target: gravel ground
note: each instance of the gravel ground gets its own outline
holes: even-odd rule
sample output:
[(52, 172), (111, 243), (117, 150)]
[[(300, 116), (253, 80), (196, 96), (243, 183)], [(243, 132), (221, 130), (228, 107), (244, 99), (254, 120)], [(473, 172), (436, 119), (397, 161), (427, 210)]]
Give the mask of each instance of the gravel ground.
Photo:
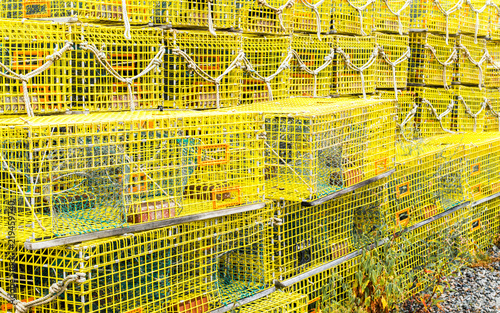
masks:
[[(463, 269), (461, 275), (449, 278), (450, 285), (453, 290), (446, 291), (441, 298), (445, 301), (442, 303), (443, 311), (436, 310), (433, 312), (458, 313), (500, 313), (500, 261), (492, 264), (490, 269), (481, 267), (467, 268)], [(410, 313), (418, 311), (416, 305), (408, 305), (401, 311), (404, 313)], [(500, 257), (500, 250), (494, 246), (492, 253), (493, 256)]]

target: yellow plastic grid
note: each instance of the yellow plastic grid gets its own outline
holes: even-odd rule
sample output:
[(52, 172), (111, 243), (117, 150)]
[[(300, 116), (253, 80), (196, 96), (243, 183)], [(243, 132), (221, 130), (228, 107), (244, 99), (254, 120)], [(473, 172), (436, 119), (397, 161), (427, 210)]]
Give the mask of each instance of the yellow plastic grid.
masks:
[(296, 5), (293, 0), (267, 0), (262, 1), (254, 0), (246, 0), (235, 4), (233, 8), (237, 9), (238, 15), (238, 27), (239, 29), (249, 33), (274, 34), (284, 35), (293, 33), (294, 11)]
[(114, 27), (83, 24), (71, 26), (71, 33), (72, 39), (75, 43), (75, 49), (72, 53), (72, 82), (73, 90), (72, 109), (78, 111), (84, 110), (93, 111), (113, 111), (134, 109), (157, 108), (163, 106), (163, 59), (165, 51), (163, 44), (163, 32), (156, 28), (131, 29), (131, 40), (127, 40), (123, 36), (121, 27)]
[(458, 49), (459, 57), (456, 66), (456, 72), (454, 76), (454, 81), (461, 84), (472, 85), (484, 85), (483, 78), (486, 71), (486, 62), (481, 62), (486, 49), (486, 41), (483, 39), (479, 39), (475, 42), (474, 38), (466, 35), (459, 35), (456, 40), (456, 45)]
[(481, 90), (477, 87), (457, 86), (453, 86), (452, 91), (454, 95), (455, 103), (453, 115), (452, 130), (460, 132), (482, 132), (485, 127), (485, 120), (486, 104), (485, 99), (487, 95), (484, 88)]
[(245, 104), (250, 103), (283, 99), (289, 97), (289, 92), (290, 70), (289, 65), (293, 55), (291, 51), (291, 37), (286, 36), (270, 37), (265, 37), (253, 35), (243, 35), (243, 49), (245, 53), (245, 58), (250, 63), (245, 63), (242, 84), (241, 103)]
[(496, 88), (500, 87), (500, 43), (498, 42), (488, 41), (486, 44), (486, 52), (489, 56), (488, 61), (484, 62), (485, 66), (484, 81), (485, 86), (489, 88)]
[(471, 0), (467, 1), (464, 1), (462, 7), (459, 11), (460, 33), (474, 36), (475, 38), (480, 37), (486, 37), (489, 35), (490, 19), (496, 15), (496, 11), (489, 3), (489, 1), (483, 0)]
[(354, 223), (354, 229), (355, 233), (353, 243), (355, 249), (365, 248), (363, 240), (358, 240), (361, 238), (366, 238), (372, 234), (377, 234), (385, 222), (383, 214), (387, 210), (386, 206), (388, 205), (388, 192), (387, 185), (389, 178), (386, 177), (370, 184), (356, 191), (357, 195), (353, 197)]
[(304, 280), (302, 280), (288, 287), (284, 288), (284, 292), (294, 292), (308, 295), (308, 308), (307, 312), (326, 312), (331, 306), (333, 301), (344, 303), (347, 298), (348, 294), (347, 288), (351, 287), (355, 279), (355, 275), (358, 271), (359, 265), (358, 265), (360, 257), (355, 257), (332, 268), (314, 275)]
[(434, 33), (446, 34), (447, 37), (458, 33), (460, 24), (460, 9), (463, 5), (463, 0), (414, 0), (412, 4), (410, 16), (411, 24), (410, 28), (416, 30), (425, 30)]
[(379, 57), (375, 65), (376, 88), (379, 89), (389, 88), (398, 89), (406, 88), (408, 72), (408, 59), (410, 56), (410, 52), (408, 36), (393, 35), (378, 33), (374, 34), (376, 45), (381, 49), (379, 52)]
[(484, 132), (500, 132), (500, 89), (486, 89), (486, 97), (487, 101), (485, 111), (485, 123)]
[(470, 237), (473, 251), (480, 252), (487, 252), (497, 238), (500, 227), (499, 223), (500, 219), (500, 201), (496, 198), (478, 206), (471, 208), (472, 214), (467, 226), (470, 233)]
[(340, 0), (338, 1), (333, 1), (332, 14), (333, 21), (335, 28), (337, 34), (362, 35), (368, 35), (372, 33), (373, 28), (374, 0)]
[(332, 64), (334, 51), (329, 45), (324, 35), (321, 41), (314, 35), (304, 35), (294, 34), (292, 38), (292, 48), (294, 52), (294, 57), (290, 63), (291, 68), (290, 79), (290, 96), (321, 97), (326, 97), (330, 95), (331, 75), (333, 68)]
[(241, 313), (267, 313), (271, 312), (294, 313), (303, 313), (310, 312), (307, 310), (308, 306), (308, 299), (307, 295), (295, 293), (279, 291), (275, 291), (268, 296), (264, 298), (259, 299), (250, 303), (237, 308), (236, 310)]
[(285, 100), (238, 107), (238, 112), (260, 112), (264, 114), (266, 134), (266, 169), (265, 174), (266, 198), (271, 199), (296, 201), (316, 199), (386, 172), (394, 167), (395, 105), (394, 101), (375, 99), (364, 100), (355, 98), (321, 99), (294, 98)]
[(241, 87), (242, 71), (238, 64), (242, 48), (242, 34), (218, 32), (216, 37), (207, 32), (170, 30), (166, 35), (166, 41), (168, 45), (168, 50), (165, 57), (165, 107), (196, 109), (209, 109), (235, 106), (239, 104)]
[[(69, 86), (71, 73), (69, 65), (71, 44), (67, 35), (68, 27), (61, 24), (37, 21), (17, 21), (2, 19), (0, 23), (0, 73), (0, 114), (26, 114), (31, 115), (40, 113), (63, 112), (70, 107), (70, 91)], [(23, 75), (28, 79), (23, 83)], [(29, 96), (25, 99), (25, 90)]]
[(329, 33), (334, 27), (332, 23), (332, 0), (326, 0), (317, 5), (321, 1), (300, 0), (295, 5), (293, 21), (294, 21), (294, 32), (316, 33), (317, 35)]
[(499, 40), (500, 38), (500, 8), (496, 2), (497, 1), (492, 1), (491, 4), (489, 18), (489, 33), (488, 35), (490, 39), (495, 40)]
[(441, 88), (413, 87), (409, 90), (418, 97), (418, 107), (416, 118), (415, 118), (417, 134), (416, 138), (425, 138), (447, 133), (451, 131), (453, 121), (452, 116), (455, 105), (454, 102), (453, 93), (449, 90)]
[(444, 36), (435, 35), (425, 32), (418, 32), (416, 33), (410, 33), (409, 39), (411, 51), (411, 57), (409, 61), (408, 76), (408, 83), (441, 86), (446, 86), (451, 84), (455, 64), (458, 57), (458, 52), (455, 47), (453, 40), (449, 40), (448, 45)]
[(122, 0), (5, 0), (0, 3), (0, 9), (3, 13), (3, 17), (18, 19), (62, 18), (76, 18), (80, 21), (95, 22), (124, 22), (124, 12), (131, 24), (145, 24), (151, 21), (153, 5), (153, 0), (127, 0), (124, 9)]
[[(53, 285), (72, 275), (83, 274), (86, 281), (69, 283), (60, 296), (48, 300), (46, 304), (35, 306), (34, 311), (54, 312), (206, 312), (252, 295), (267, 288), (271, 282), (266, 281), (270, 251), (265, 243), (269, 240), (271, 211), (267, 208), (260, 210), (142, 232), (86, 242), (79, 244), (33, 251), (26, 250), (20, 244), (14, 254), (14, 266), (2, 267), (1, 277), (11, 277), (12, 272), (18, 280), (1, 279), (0, 286), (5, 290), (10, 290), (16, 299), (40, 299), (54, 289)], [(7, 241), (2, 241), (3, 252)], [(2, 298), (0, 304), (9, 303)]]
[(154, 0), (153, 18), (152, 19), (155, 24), (168, 25), (181, 28), (191, 27), (202, 28), (208, 28), (214, 35), (215, 29), (227, 29), (237, 27), (237, 5), (236, 1), (227, 0), (213, 1), (207, 1), (197, 0), (193, 1), (183, 0), (175, 0), (171, 1), (159, 0)]
[(378, 50), (376, 46), (374, 37), (369, 36), (363, 37), (341, 36), (336, 35), (327, 37), (331, 46), (336, 52), (333, 63), (333, 76), (331, 94), (336, 95), (363, 94), (375, 92), (375, 82), (376, 78), (374, 65), (377, 59), (377, 54)]
[(378, 32), (397, 33), (400, 35), (408, 34), (410, 26), (410, 13), (412, 0), (381, 0), (374, 2), (373, 11), (373, 29)]
[[(406, 90), (399, 90), (397, 96), (397, 114), (398, 118), (396, 130), (396, 141), (398, 142), (415, 140), (417, 137), (416, 123), (419, 101), (417, 94), (411, 89)], [(396, 94), (392, 91), (380, 91), (380, 95), (382, 99), (394, 99)]]
[[(259, 134), (263, 132), (262, 115), (249, 113), (206, 113), (174, 111), (163, 112), (143, 112), (103, 113), (1, 120), (1, 141), (0, 157), (4, 166), (1, 171), (3, 185), (0, 195), (5, 208), (11, 205), (19, 226), (18, 235), (26, 240), (27, 235), (33, 237), (32, 241), (42, 241), (57, 236), (61, 237), (136, 224), (142, 224), (170, 218), (208, 212), (259, 201), (263, 199), (264, 143)], [(2, 213), (1, 231), (5, 237), (8, 215), (6, 209)]]

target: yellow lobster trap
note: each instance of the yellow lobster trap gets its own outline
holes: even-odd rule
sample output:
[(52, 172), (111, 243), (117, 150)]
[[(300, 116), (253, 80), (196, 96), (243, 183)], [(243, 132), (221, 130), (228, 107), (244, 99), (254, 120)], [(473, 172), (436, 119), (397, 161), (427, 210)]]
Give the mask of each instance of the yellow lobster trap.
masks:
[(485, 127), (485, 116), (487, 103), (485, 99), (487, 95), (484, 89), (482, 90), (476, 87), (458, 86), (453, 86), (452, 90), (455, 99), (454, 114), (452, 124), (453, 130), (459, 132), (482, 132)]
[(471, 208), (471, 217), (468, 221), (469, 238), (471, 239), (472, 251), (478, 253), (488, 251), (494, 243), (497, 238), (500, 227), (500, 201), (496, 198), (485, 203)]
[(73, 96), (71, 109), (75, 111), (112, 111), (157, 108), (163, 106), (163, 69), (165, 50), (163, 43), (163, 32), (155, 28), (139, 28), (131, 30), (131, 39), (127, 40), (121, 34), (123, 28), (98, 25), (83, 24), (71, 26), (71, 35), (76, 47), (72, 52), (72, 80)]
[(496, 41), (500, 39), (500, 7), (494, 2), (490, 2), (491, 7), (490, 8), (491, 11), (489, 17), (489, 33), (488, 35), (489, 39), (495, 40)]
[(408, 83), (439, 86), (447, 87), (452, 81), (455, 64), (458, 59), (458, 52), (452, 40), (448, 43), (444, 37), (426, 32), (410, 33), (410, 40), (411, 56), (409, 61), (408, 76)]
[(484, 132), (500, 132), (500, 89), (486, 89), (486, 98), (485, 103), (486, 101), (485, 114), (485, 121)]
[(408, 34), (410, 27), (410, 20), (411, 0), (383, 0), (379, 1), (374, 1), (373, 10), (373, 30), (378, 32), (391, 33), (398, 33), (399, 35)]
[(393, 101), (376, 99), (365, 100), (353, 98), (325, 99), (292, 98), (285, 100), (247, 106), (241, 106), (236, 109), (241, 112), (263, 112), (265, 121), (266, 157), (265, 184), (266, 188), (266, 198), (279, 200), (302, 201), (314, 200), (386, 172), (393, 168), (395, 125), (395, 105)]
[(294, 14), (295, 6), (293, 0), (246, 0), (238, 3), (232, 8), (238, 10), (238, 29), (250, 33), (273, 34), (285, 35), (293, 33)]
[(2, 233), (6, 232), (7, 205), (19, 224), (18, 236), (30, 236), (33, 242), (137, 224), (141, 224), (263, 201), (263, 141), (258, 134), (263, 131), (262, 115), (247, 113), (206, 113), (171, 111), (166, 113), (152, 112), (137, 112), (67, 115), (63, 116), (7, 119), (1, 121), (2, 141), (0, 156), (4, 166), (1, 172), (2, 186), (0, 196), (5, 206), (2, 216)]
[(453, 122), (453, 112), (455, 105), (453, 93), (449, 90), (442, 88), (413, 87), (408, 90), (416, 96), (418, 100), (417, 104), (418, 108), (415, 117), (416, 138), (425, 138), (453, 132), (452, 130)]
[(410, 50), (408, 36), (393, 35), (378, 33), (374, 34), (376, 44), (379, 50), (379, 56), (374, 66), (375, 67), (376, 87), (378, 89), (394, 88), (395, 97), (397, 100), (397, 90), (407, 87), (408, 62), (411, 52)]
[(30, 116), (41, 113), (48, 113), (63, 112), (69, 108), (71, 103), (70, 86), (71, 71), (70, 66), (70, 50), (74, 47), (68, 35), (68, 28), (62, 24), (36, 21), (16, 21), (4, 19), (0, 21), (0, 114), (26, 114)]
[(153, 0), (57, 0), (5, 0), (0, 3), (0, 9), (3, 13), (4, 17), (16, 19), (57, 19), (72, 22), (79, 21), (97, 23), (123, 23), (125, 26), (125, 35), (122, 30), (122, 37), (130, 38), (130, 25), (139, 24), (146, 24), (152, 21)]
[(330, 0), (317, 1), (307, 0), (301, 0), (295, 5), (293, 21), (294, 27), (294, 32), (316, 33), (319, 40), (321, 40), (321, 34), (330, 33), (334, 28), (332, 17), (332, 1)]
[(494, 20), (497, 14), (496, 10), (490, 1), (482, 0), (466, 0), (459, 11), (460, 33), (474, 36), (476, 42), (478, 37), (483, 38), (489, 36), (490, 20)]
[(236, 309), (237, 310), (242, 313), (265, 313), (277, 311), (287, 313), (303, 313), (308, 312), (308, 299), (307, 295), (300, 294), (291, 292), (275, 291), (268, 296), (251, 302)]
[(366, 36), (371, 34), (373, 29), (374, 0), (341, 0), (337, 1), (333, 1), (332, 12), (333, 23), (335, 28), (335, 33), (339, 34), (358, 35)]
[[(28, 250), (19, 245), (13, 254), (6, 246), (7, 240), (1, 240), (3, 254), (12, 256), (15, 266), (1, 261), (1, 289), (10, 291), (14, 299), (25, 302), (27, 308), (35, 311), (54, 312), (207, 312), (262, 291), (269, 286), (266, 272), (269, 268), (270, 252), (266, 244), (269, 240), (271, 212), (268, 208), (254, 211), (172, 226), (154, 230), (90, 241), (74, 245), (36, 250)], [(9, 304), (3, 297), (0, 302), (4, 306)]]
[(330, 95), (331, 76), (333, 69), (333, 61), (335, 53), (326, 40), (326, 37), (323, 36), (321, 41), (313, 35), (300, 34), (294, 34), (292, 38), (292, 52), (295, 56), (290, 62), (291, 71), (290, 76), (290, 95), (302, 97), (326, 97)]
[(166, 40), (168, 48), (165, 58), (165, 106), (174, 108), (195, 109), (209, 109), (235, 106), (239, 104), (241, 88), (242, 71), (239, 65), (243, 58), (241, 33), (226, 33), (218, 32), (216, 37), (207, 32), (170, 30), (167, 34)]
[[(398, 118), (396, 130), (396, 141), (398, 142), (416, 140), (418, 136), (416, 121), (418, 117), (417, 114), (419, 106), (419, 101), (418, 96), (413, 89), (397, 90), (397, 116)], [(380, 91), (379, 93), (382, 99), (394, 99), (395, 95), (393, 91)]]
[(463, 0), (414, 0), (411, 6), (411, 24), (410, 28), (413, 30), (426, 31), (433, 33), (445, 34), (446, 40), (446, 44), (448, 44), (449, 35), (454, 35), (458, 33), (460, 26), (460, 10), (463, 5)]
[(485, 58), (484, 62), (485, 64), (484, 85), (488, 88), (500, 88), (500, 43), (496, 42), (488, 41), (486, 44), (486, 49), (484, 57)]
[(245, 54), (242, 61), (243, 71), (241, 99), (241, 103), (245, 104), (273, 100), (279, 100), (288, 97), (289, 93), (290, 69), (290, 63), (294, 55), (291, 50), (291, 37), (285, 36), (266, 37), (254, 35), (243, 35), (243, 50)]
[(459, 35), (456, 40), (457, 51), (458, 53), (458, 58), (456, 66), (456, 73), (454, 76), (454, 80), (456, 83), (468, 85), (476, 85), (480, 87), (484, 85), (484, 77), (486, 70), (486, 65), (484, 57), (485, 53), (486, 43), (485, 39), (477, 39), (475, 43), (475, 38), (464, 35)]
[(336, 51), (333, 65), (333, 69), (331, 95), (338, 95), (363, 94), (364, 97), (368, 93), (373, 93), (375, 90), (375, 65), (378, 55), (378, 49), (376, 45), (374, 37), (368, 36), (364, 37), (342, 36), (335, 35), (327, 37), (331, 46)]

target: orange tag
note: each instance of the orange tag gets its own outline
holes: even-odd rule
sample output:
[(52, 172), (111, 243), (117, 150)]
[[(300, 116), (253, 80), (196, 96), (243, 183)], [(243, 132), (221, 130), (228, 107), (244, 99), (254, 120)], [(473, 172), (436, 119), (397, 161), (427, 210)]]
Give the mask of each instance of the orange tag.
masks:
[(404, 227), (408, 225), (409, 221), (410, 214), (409, 213), (409, 208), (407, 208), (396, 213), (396, 225)]
[(472, 230), (473, 231), (481, 227), (481, 218), (479, 218), (477, 219), (472, 221), (472, 226), (471, 224)]
[(470, 167), (470, 171), (471, 175), (476, 175), (480, 173), (481, 171), (481, 167), (480, 163), (475, 163), (477, 164), (472, 164)]
[(198, 147), (198, 166), (206, 166), (220, 164), (227, 163), (229, 159), (229, 144), (217, 144), (215, 145), (207, 145)]
[(241, 204), (241, 189), (238, 187), (223, 187), (221, 188), (217, 188), (212, 191), (213, 207), (214, 210), (222, 208), (227, 207), (235, 206)]
[(410, 192), (410, 188), (409, 190), (410, 183), (408, 182), (404, 183), (403, 183), (396, 186), (396, 192), (397, 198), (400, 198), (409, 194)]
[(387, 158), (383, 158), (385, 159), (375, 161), (375, 174), (377, 175), (383, 173), (387, 171)]
[(40, 18), (49, 17), (51, 16), (50, 7), (50, 1), (46, 0), (23, 0), (23, 17), (26, 18)]

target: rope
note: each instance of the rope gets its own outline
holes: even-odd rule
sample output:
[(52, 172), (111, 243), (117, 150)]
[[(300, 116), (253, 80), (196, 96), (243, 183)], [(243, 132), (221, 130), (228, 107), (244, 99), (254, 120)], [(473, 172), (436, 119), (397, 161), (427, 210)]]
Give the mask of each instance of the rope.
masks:
[(398, 23), (398, 30), (400, 35), (403, 35), (403, 27), (400, 16), (403, 10), (404, 11), (412, 2), (412, 0), (407, 0), (401, 8), (397, 11), (392, 10), (389, 4), (388, 0), (382, 0), (385, 2), (386, 6), (391, 13), (397, 17)]
[(362, 35), (364, 36), (368, 35), (364, 32), (363, 25), (363, 16), (362, 11), (363, 11), (371, 4), (375, 2), (375, 0), (367, 0), (367, 1), (364, 5), (357, 7), (349, 0), (347, 0), (348, 4), (358, 12), (360, 23), (360, 30)]
[(396, 73), (396, 66), (403, 62), (409, 58), (411, 57), (411, 51), (410, 47), (407, 47), (407, 49), (396, 61), (392, 62), (387, 55), (381, 46), (378, 46), (379, 52), (379, 54), (383, 60), (384, 61), (392, 67), (393, 82), (395, 95), (395, 99), (398, 100), (397, 84)]
[(482, 65), (487, 59), (486, 52), (477, 63), (476, 61), (475, 61), (467, 48), (462, 44), (461, 43), (458, 47), (458, 48), (463, 50), (465, 55), (471, 63), (478, 67), (479, 71), (479, 88), (481, 91), (483, 84), (483, 72)]
[(500, 70), (500, 66), (495, 62), (487, 50), (486, 50), (483, 56), (484, 61), (488, 61), (496, 70)]
[(440, 0), (433, 0), (434, 3), (437, 7), (440, 12), (445, 16), (446, 20), (446, 44), (448, 44), (449, 34), (449, 15), (456, 11), (460, 9), (463, 3), (463, 0), (460, 0), (453, 6), (447, 11), (442, 7), (439, 1)]
[(487, 107), (489, 111), (490, 111), (492, 115), (498, 119), (498, 124), (499, 130), (500, 132), (500, 113), (496, 112), (491, 104), (490, 100), (485, 98), (484, 101), (486, 105), (486, 109)]
[(243, 63), (242, 66), (243, 70), (247, 72), (249, 76), (256, 80), (259, 80), (265, 82), (268, 89), (269, 96), (269, 100), (273, 100), (272, 88), (271, 87), (270, 82), (285, 69), (289, 68), (289, 64), (294, 55), (292, 49), (283, 61), (278, 68), (276, 72), (266, 77), (261, 75), (255, 70), (250, 62), (243, 53), (242, 59)]
[(284, 32), (286, 29), (284, 25), (283, 18), (282, 14), (285, 9), (289, 9), (293, 7), (294, 3), (294, 0), (289, 0), (283, 5), (277, 8), (273, 7), (268, 4), (266, 0), (257, 0), (258, 5), (260, 5), (265, 7), (275, 12), (275, 13), (278, 17), (280, 24), (280, 25)]
[(317, 35), (320, 42), (321, 40), (321, 18), (318, 9), (318, 7), (322, 5), (325, 0), (321, 0), (317, 3), (313, 5), (314, 4), (310, 4), (307, 0), (301, 0), (302, 4), (313, 11), (316, 17), (317, 27)]
[(426, 104), (430, 107), (433, 114), (437, 120), (438, 120), (443, 131), (447, 132), (451, 134), (455, 134), (455, 132), (445, 128), (444, 127), (442, 123), (442, 118), (448, 114), (453, 110), (454, 104), (452, 99), (451, 101), (447, 108), (442, 114), (438, 115), (437, 111), (436, 110), (428, 100), (424, 98), (422, 98), (421, 101)]
[(209, 31), (213, 36), (217, 36), (213, 25), (212, 14), (212, 10), (213, 0), (207, 0), (208, 8), (208, 25)]
[(2, 76), (9, 79), (21, 81), (23, 88), (23, 96), (26, 108), (27, 113), (29, 117), (33, 117), (34, 115), (33, 109), (31, 105), (27, 84), (30, 79), (38, 75), (46, 70), (62, 57), (65, 52), (72, 49), (73, 43), (71, 42), (66, 42), (64, 46), (61, 49), (46, 57), (46, 61), (43, 65), (36, 69), (24, 75), (16, 73), (11, 70), (5, 65), (0, 61), (0, 67), (4, 69), (8, 73), (0, 72), (0, 76)]
[(242, 61), (244, 57), (244, 52), (240, 51), (234, 60), (230, 64), (229, 66), (222, 74), (215, 78), (211, 76), (197, 65), (191, 57), (185, 52), (177, 48), (172, 50), (172, 53), (181, 56), (188, 64), (187, 66), (190, 71), (192, 71), (205, 80), (216, 85), (216, 105), (218, 110), (220, 107), (220, 94), (219, 90), (220, 82), (222, 78), (231, 72), (235, 68), (241, 65), (240, 61)]
[(396, 123), (399, 128), (400, 128), (400, 132), (403, 137), (406, 141), (410, 141), (411, 140), (407, 139), (404, 133), (404, 126), (408, 123), (410, 119), (414, 117), (417, 112), (418, 108), (418, 105), (415, 103), (413, 103), (413, 107), (412, 110), (410, 110), (405, 118), (402, 122), (401, 124)]
[(163, 56), (165, 52), (165, 47), (161, 45), (158, 52), (150, 62), (145, 69), (135, 76), (130, 78), (125, 78), (120, 75), (109, 63), (106, 59), (106, 54), (102, 51), (105, 46), (102, 46), (101, 50), (98, 50), (94, 44), (89, 44), (84, 42), (79, 45), (84, 50), (90, 50), (94, 55), (98, 61), (106, 70), (110, 74), (114, 77), (119, 81), (127, 84), (130, 102), (130, 107), (133, 112), (135, 109), (135, 103), (133, 99), (133, 91), (132, 86), (135, 80), (145, 75), (151, 71), (159, 66), (162, 62)]
[(426, 43), (424, 46), (424, 48), (428, 49), (439, 64), (443, 66), (443, 84), (445, 89), (448, 89), (447, 81), (446, 77), (447, 71), (447, 67), (455, 62), (456, 62), (458, 55), (457, 50), (453, 47), (453, 51), (446, 61), (442, 62), (438, 57), (435, 48)]
[(44, 305), (51, 302), (68, 289), (69, 284), (74, 282), (81, 283), (85, 282), (86, 273), (77, 273), (73, 275), (69, 275), (61, 281), (53, 284), (49, 287), (49, 293), (42, 297), (29, 302), (22, 302), (16, 299), (7, 293), (4, 289), (0, 287), (0, 296), (12, 304), (15, 309), (15, 313), (27, 313), (30, 309), (40, 305)]
[(376, 46), (373, 51), (369, 59), (365, 64), (360, 67), (357, 66), (352, 63), (349, 56), (340, 48), (337, 48), (336, 51), (337, 53), (341, 54), (347, 67), (358, 72), (360, 75), (362, 87), (363, 98), (367, 99), (366, 98), (365, 83), (364, 78), (364, 74), (363, 72), (372, 65), (376, 61), (378, 53), (378, 47)]
[(315, 70), (311, 70), (309, 67), (304, 64), (299, 55), (295, 50), (291, 50), (292, 53), (299, 64), (299, 68), (304, 71), (314, 76), (314, 83), (313, 96), (316, 97), (317, 95), (317, 76), (318, 74), (332, 63), (334, 58), (335, 52), (333, 49), (330, 54), (325, 57), (325, 62)]
[(491, 6), (491, 4), (490, 0), (486, 0), (486, 1), (485, 5), (481, 8), (480, 9), (476, 9), (474, 8), (472, 3), (471, 0), (466, 0), (466, 2), (469, 6), (472, 11), (475, 12), (475, 26), (474, 43), (478, 44), (477, 43), (477, 40), (479, 24), (479, 14), (483, 13), (486, 8), (490, 6)]
[(476, 132), (477, 118), (478, 115), (485, 109), (487, 105), (486, 101), (483, 101), (479, 110), (479, 111), (474, 114), (470, 109), (470, 108), (465, 101), (465, 99), (460, 95), (456, 98), (464, 104), (466, 113), (474, 119), (474, 123), (473, 132)]
[(122, 0), (122, 17), (124, 21), (124, 26), (125, 30), (124, 35), (125, 39), (129, 40), (133, 39), (131, 37), (131, 32), (130, 21), (128, 17), (127, 6), (127, 0)]

